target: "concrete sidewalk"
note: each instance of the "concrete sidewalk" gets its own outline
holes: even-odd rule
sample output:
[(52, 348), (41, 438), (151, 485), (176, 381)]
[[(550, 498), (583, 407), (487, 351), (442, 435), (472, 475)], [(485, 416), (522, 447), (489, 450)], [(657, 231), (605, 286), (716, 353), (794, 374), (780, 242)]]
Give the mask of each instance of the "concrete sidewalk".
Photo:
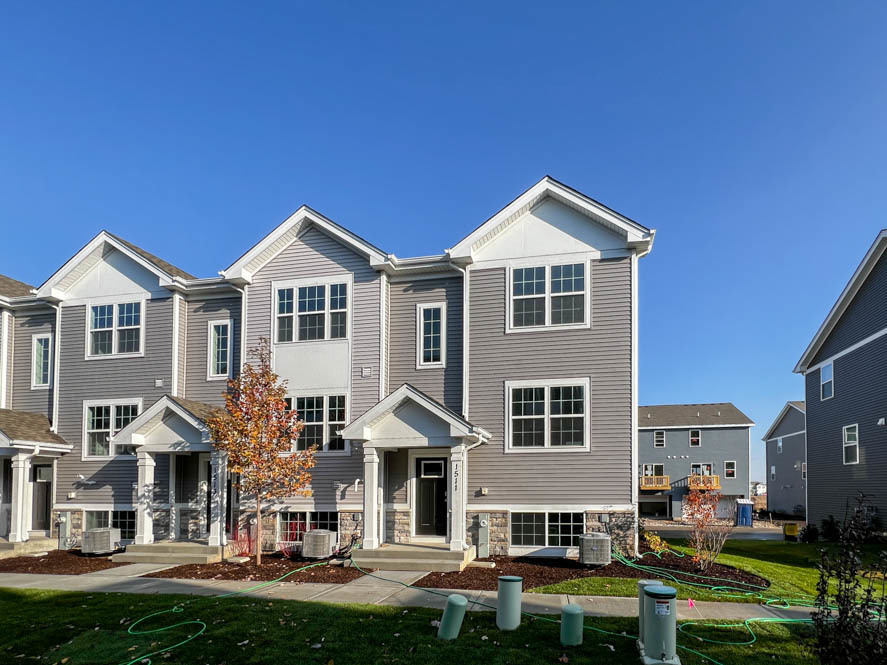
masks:
[[(384, 580), (368, 575), (346, 584), (312, 583), (283, 583), (246, 593), (254, 597), (334, 603), (355, 603), (409, 607), (444, 608), (448, 594), (461, 593), (470, 601), (469, 611), (492, 611), (497, 607), (496, 591), (483, 591), (407, 588), (404, 584), (412, 584), (426, 574), (421, 572), (379, 571), (375, 574), (388, 579)], [(0, 573), (0, 587), (108, 593), (219, 595), (248, 589), (261, 583), (218, 580), (196, 580), (132, 577), (124, 575), (122, 567), (116, 575), (49, 575)], [(523, 611), (540, 614), (558, 614), (564, 605), (572, 603), (582, 606), (587, 616), (614, 617), (637, 617), (638, 600), (634, 598), (523, 593)], [(783, 610), (752, 604), (698, 601), (691, 610), (687, 601), (678, 601), (678, 618), (682, 620), (695, 619), (714, 619), (737, 620), (760, 617), (807, 618), (810, 611), (802, 608)]]

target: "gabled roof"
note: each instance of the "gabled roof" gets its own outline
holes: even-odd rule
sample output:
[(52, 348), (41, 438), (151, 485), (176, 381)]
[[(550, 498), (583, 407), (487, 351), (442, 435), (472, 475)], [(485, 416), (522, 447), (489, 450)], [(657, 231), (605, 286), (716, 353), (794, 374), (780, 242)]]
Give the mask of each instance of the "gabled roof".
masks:
[(51, 431), (48, 418), (42, 414), (8, 409), (0, 409), (0, 444), (14, 446), (18, 444), (46, 444), (52, 448), (69, 450), (73, 447), (57, 434)]
[(28, 284), (0, 274), (0, 295), (7, 298), (31, 296), (35, 287)]
[(749, 427), (754, 426), (754, 422), (731, 403), (712, 403), (708, 404), (685, 404), (642, 406), (638, 406), (638, 429), (645, 429), (671, 427), (726, 427), (730, 426)]
[(141, 435), (150, 431), (164, 419), (168, 412), (173, 412), (201, 433), (201, 443), (208, 443), (211, 439), (205, 422), (210, 416), (223, 413), (221, 408), (201, 402), (175, 397), (165, 394), (124, 428), (111, 438), (113, 442), (138, 445), (142, 444)]
[(130, 243), (106, 231), (102, 230), (54, 273), (38, 288), (37, 296), (45, 298), (61, 299), (63, 293), (80, 279), (108, 253), (114, 250), (119, 251), (158, 277), (160, 284), (166, 286), (176, 281), (195, 279), (190, 274)]
[(413, 386), (405, 383), (342, 429), (342, 438), (359, 441), (370, 440), (369, 432), (373, 426), (411, 401), (450, 424), (451, 436), (465, 438), (479, 443), (490, 439), (490, 434), (481, 428), (473, 425), (457, 413)]
[(887, 248), (887, 229), (880, 232), (859, 265), (805, 351), (793, 370), (796, 373), (805, 373), (819, 350), (825, 342), (876, 265)]
[(790, 409), (794, 409), (806, 415), (805, 408), (805, 401), (788, 401), (773, 422), (762, 438), (762, 441), (767, 441), (773, 432), (779, 425)]
[(655, 231), (648, 228), (624, 216), (582, 193), (563, 184), (547, 175), (482, 224), (446, 253), (455, 260), (469, 259), (473, 253), (492, 240), (544, 199), (551, 198), (585, 215), (596, 222), (625, 237), (628, 246), (636, 248), (643, 254), (647, 253), (652, 247)]
[(360, 237), (307, 206), (303, 205), (240, 257), (226, 269), (220, 272), (223, 277), (236, 282), (247, 283), (251, 281), (253, 275), (275, 256), (311, 227), (316, 228), (368, 258), (372, 266), (380, 266), (385, 263), (388, 257), (387, 253)]

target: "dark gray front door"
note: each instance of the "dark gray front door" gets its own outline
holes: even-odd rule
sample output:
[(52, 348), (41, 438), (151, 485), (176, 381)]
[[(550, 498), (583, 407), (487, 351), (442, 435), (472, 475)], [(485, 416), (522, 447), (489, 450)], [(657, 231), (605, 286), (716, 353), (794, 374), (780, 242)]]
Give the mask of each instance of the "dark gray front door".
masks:
[(416, 536), (446, 536), (447, 532), (447, 460), (443, 458), (422, 458), (416, 460), (417, 506), (416, 525)]
[(34, 530), (49, 530), (52, 483), (52, 465), (33, 465), (33, 475), (32, 528)]

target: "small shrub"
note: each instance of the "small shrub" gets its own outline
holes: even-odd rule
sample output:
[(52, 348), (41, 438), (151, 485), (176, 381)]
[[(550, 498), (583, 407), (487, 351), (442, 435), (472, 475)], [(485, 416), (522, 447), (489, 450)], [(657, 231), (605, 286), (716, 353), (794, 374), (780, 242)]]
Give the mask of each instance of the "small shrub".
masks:
[(887, 587), (884, 582), (887, 571), (887, 552), (881, 552), (880, 557), (867, 571), (863, 572), (863, 545), (872, 535), (872, 522), (865, 495), (860, 494), (855, 507), (842, 523), (837, 525), (839, 547), (823, 549), (819, 566), (820, 576), (817, 586), (816, 611), (813, 618), (816, 635), (816, 646), (821, 662), (831, 665), (879, 665), (887, 661)]
[(668, 543), (656, 533), (644, 531), (643, 534), (643, 540), (652, 551), (658, 554), (661, 554), (669, 549)]
[(814, 524), (808, 524), (800, 531), (799, 536), (801, 542), (808, 543), (814, 543), (818, 542), (820, 535), (818, 527)]
[(245, 530), (238, 530), (234, 537), (228, 541), (228, 547), (232, 556), (245, 556), (250, 557), (253, 553), (253, 541), (250, 537), (249, 533)]
[(836, 542), (840, 536), (840, 526), (833, 515), (830, 515), (821, 521), (821, 535), (823, 540), (829, 542)]
[(691, 525), (690, 545), (694, 550), (693, 560), (700, 571), (704, 572), (708, 570), (721, 552), (727, 538), (734, 527), (734, 521), (732, 517), (724, 524), (717, 521), (716, 512), (721, 496), (720, 492), (709, 492), (691, 489), (685, 502), (684, 517)]

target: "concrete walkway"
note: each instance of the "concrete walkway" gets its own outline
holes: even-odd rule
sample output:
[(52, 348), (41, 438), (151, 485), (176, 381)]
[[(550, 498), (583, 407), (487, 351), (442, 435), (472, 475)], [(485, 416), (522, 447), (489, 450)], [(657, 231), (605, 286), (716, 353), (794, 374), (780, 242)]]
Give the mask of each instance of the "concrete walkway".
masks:
[[(355, 603), (411, 607), (444, 608), (448, 594), (456, 593), (464, 595), (470, 602), (468, 609), (472, 611), (493, 611), (497, 604), (496, 592), (439, 589), (427, 590), (404, 587), (424, 577), (424, 572), (379, 571), (375, 574), (386, 579), (368, 575), (346, 584), (285, 582), (247, 593), (254, 597), (334, 603)], [(250, 588), (261, 583), (218, 580), (193, 580), (135, 577), (123, 572), (132, 567), (126, 566), (96, 573), (81, 575), (49, 575), (0, 573), (0, 587), (61, 590), (66, 591), (154, 594), (220, 595)], [(572, 603), (582, 606), (587, 616), (604, 616), (627, 617), (637, 616), (638, 600), (634, 598), (523, 593), (523, 611), (541, 614), (559, 614), (562, 606)], [(810, 610), (800, 609), (780, 610), (753, 604), (698, 601), (691, 610), (687, 601), (678, 601), (678, 619), (714, 619), (741, 620), (758, 617), (807, 618)]]

